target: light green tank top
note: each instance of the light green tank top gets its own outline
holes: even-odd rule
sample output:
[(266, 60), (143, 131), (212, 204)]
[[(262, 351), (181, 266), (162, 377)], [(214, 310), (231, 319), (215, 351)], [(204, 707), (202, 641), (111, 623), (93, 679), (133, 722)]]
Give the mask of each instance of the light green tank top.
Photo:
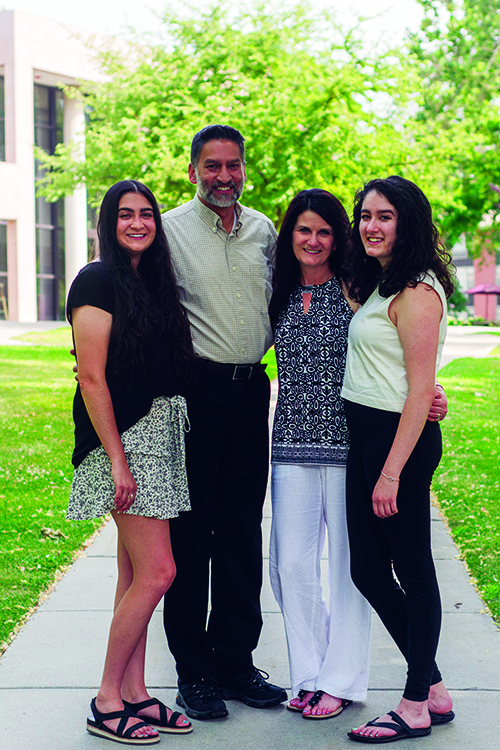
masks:
[[(349, 329), (347, 361), (343, 386), (341, 396), (347, 400), (364, 405), (393, 412), (402, 412), (408, 393), (408, 385), (403, 350), (396, 327), (391, 321), (388, 314), (389, 307), (396, 294), (386, 298), (380, 295), (377, 288), (354, 316)], [(440, 360), (447, 329), (447, 312), (446, 297), (442, 286), (430, 270), (422, 280), (434, 288), (439, 295), (443, 306), (443, 314), (440, 322), (436, 372), (439, 368)]]

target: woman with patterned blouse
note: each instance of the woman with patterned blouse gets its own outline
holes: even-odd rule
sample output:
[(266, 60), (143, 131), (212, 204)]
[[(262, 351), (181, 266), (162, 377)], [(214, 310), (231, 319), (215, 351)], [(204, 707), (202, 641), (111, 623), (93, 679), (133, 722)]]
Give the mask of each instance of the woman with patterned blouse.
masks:
[[(345, 475), (349, 438), (340, 394), (344, 375), (349, 324), (357, 306), (349, 300), (342, 276), (344, 256), (350, 241), (349, 219), (340, 201), (325, 189), (304, 190), (294, 198), (286, 213), (277, 243), (274, 290), (270, 311), (274, 331), (279, 383), (272, 442), (272, 497), (273, 511), (270, 558), (270, 572), (273, 591), (283, 613), (287, 639), (293, 697), (287, 707), (309, 719), (322, 719), (339, 715), (348, 704), (366, 698), (369, 665), (370, 607), (352, 583), (349, 571), (349, 552), (345, 508)], [(321, 584), (320, 560), (326, 531), (328, 539), (329, 607), (325, 604)]]

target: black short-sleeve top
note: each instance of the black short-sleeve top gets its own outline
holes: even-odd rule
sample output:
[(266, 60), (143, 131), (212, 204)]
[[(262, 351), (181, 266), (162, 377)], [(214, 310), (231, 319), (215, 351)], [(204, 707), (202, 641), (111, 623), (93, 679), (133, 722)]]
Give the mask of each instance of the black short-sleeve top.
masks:
[[(108, 355), (105, 375), (111, 398), (118, 431), (122, 433), (135, 424), (148, 413), (154, 399), (161, 395), (170, 396), (182, 393), (182, 388), (173, 368), (172, 357), (173, 351), (171, 342), (159, 324), (152, 328), (148, 340), (144, 341), (143, 361), (117, 372), (112, 361), (112, 354)], [(72, 323), (72, 309), (87, 305), (102, 309), (113, 315), (115, 307), (115, 291), (111, 272), (97, 260), (84, 267), (74, 280), (69, 292), (67, 304), (67, 318)], [(75, 445), (72, 461), (76, 468), (90, 452), (101, 444), (87, 412), (80, 389), (78, 384), (73, 403), (73, 415), (75, 426)]]

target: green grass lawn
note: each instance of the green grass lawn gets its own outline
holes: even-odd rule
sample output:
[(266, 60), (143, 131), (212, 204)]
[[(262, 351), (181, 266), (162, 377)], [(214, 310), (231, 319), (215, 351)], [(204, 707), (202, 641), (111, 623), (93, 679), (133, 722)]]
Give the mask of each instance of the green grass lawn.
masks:
[(64, 519), (72, 473), (70, 458), (73, 445), (72, 400), (75, 388), (72, 370), (72, 360), (66, 347), (6, 346), (0, 348), (0, 498), (0, 653), (16, 628), (59, 574), (73, 559), (75, 553), (93, 533), (100, 521), (70, 522)]
[(446, 389), (449, 403), (449, 415), (442, 425), (444, 444), (443, 458), (434, 478), (433, 487), (454, 538), (483, 598), (499, 625), (500, 622), (500, 358), (491, 357), (482, 359), (468, 358), (454, 361), (440, 371), (439, 380)]
[(277, 375), (277, 371), (276, 358), (274, 348), (273, 346), (266, 354), (263, 358), (262, 362), (267, 365), (266, 372), (270, 380), (276, 379)]

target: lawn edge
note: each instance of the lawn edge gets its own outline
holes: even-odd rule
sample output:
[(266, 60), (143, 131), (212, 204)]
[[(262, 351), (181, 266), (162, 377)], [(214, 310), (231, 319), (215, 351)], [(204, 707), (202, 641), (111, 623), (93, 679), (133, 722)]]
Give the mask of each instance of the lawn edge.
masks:
[(490, 616), (493, 622), (499, 631), (500, 633), (500, 621), (490, 609), (487, 603), (484, 599), (477, 581), (468, 564), (466, 557), (459, 544), (454, 537), (453, 532), (449, 525), (448, 520), (443, 509), (440, 506), (438, 494), (433, 490), (431, 490), (431, 502), (437, 509), (448, 533), (449, 533), (453, 543), (457, 549), (458, 553), (458, 558), (465, 568), (469, 577), (469, 581), (474, 588), (483, 606), (481, 613), (484, 613)]
[(31, 617), (49, 596), (78, 558), (83, 556), (87, 548), (91, 546), (95, 539), (102, 531), (104, 527), (109, 521), (111, 517), (105, 516), (99, 526), (95, 530), (83, 543), (78, 549), (73, 552), (71, 562), (56, 570), (52, 580), (44, 590), (39, 595), (37, 603), (27, 610), (20, 618), (18, 622), (9, 634), (4, 642), (0, 644), (0, 661), (9, 647), (15, 639), (19, 633), (25, 626)]

